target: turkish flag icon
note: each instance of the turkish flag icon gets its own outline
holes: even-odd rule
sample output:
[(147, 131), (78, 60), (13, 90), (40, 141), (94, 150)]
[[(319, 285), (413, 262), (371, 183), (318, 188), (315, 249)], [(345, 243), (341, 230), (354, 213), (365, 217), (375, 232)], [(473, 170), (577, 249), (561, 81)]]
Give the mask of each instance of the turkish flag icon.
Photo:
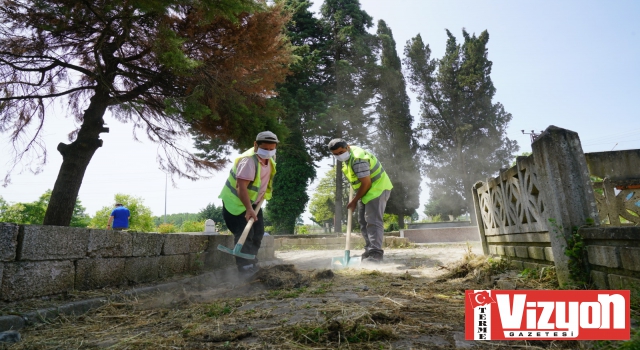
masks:
[(488, 291), (483, 291), (467, 295), (469, 296), (469, 297), (472, 308), (492, 303), (496, 303), (496, 301), (490, 296)]

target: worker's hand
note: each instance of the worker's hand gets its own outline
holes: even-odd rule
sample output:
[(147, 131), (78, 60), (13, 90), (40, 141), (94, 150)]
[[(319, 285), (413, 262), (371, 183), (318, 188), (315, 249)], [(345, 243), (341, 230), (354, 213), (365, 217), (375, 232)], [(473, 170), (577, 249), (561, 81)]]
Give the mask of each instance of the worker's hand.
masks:
[(347, 209), (350, 210), (355, 211), (357, 207), (358, 201), (359, 200), (354, 199), (347, 205)]
[(251, 208), (247, 210), (245, 214), (245, 218), (248, 222), (252, 217), (254, 220), (254, 222), (258, 221), (258, 218), (256, 212)]

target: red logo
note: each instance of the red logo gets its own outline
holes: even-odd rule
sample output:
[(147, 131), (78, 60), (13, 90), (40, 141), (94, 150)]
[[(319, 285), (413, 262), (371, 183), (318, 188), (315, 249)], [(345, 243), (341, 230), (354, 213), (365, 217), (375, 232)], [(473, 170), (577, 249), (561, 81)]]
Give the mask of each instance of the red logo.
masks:
[(469, 301), (473, 309), (474, 308), (479, 306), (483, 306), (490, 303), (495, 303), (495, 300), (491, 298), (491, 297), (488, 292), (489, 291), (481, 291), (476, 293), (470, 294), (469, 294), (467, 290), (467, 295), (469, 299)]
[(567, 291), (527, 290), (467, 290), (465, 328), (466, 340), (628, 340), (630, 336), (630, 290), (589, 290)]

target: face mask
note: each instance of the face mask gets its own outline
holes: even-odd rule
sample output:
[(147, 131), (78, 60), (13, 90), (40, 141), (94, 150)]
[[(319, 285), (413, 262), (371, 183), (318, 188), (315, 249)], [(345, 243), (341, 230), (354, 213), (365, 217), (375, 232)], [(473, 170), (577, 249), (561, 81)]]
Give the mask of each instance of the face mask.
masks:
[(275, 155), (276, 154), (276, 150), (267, 150), (260, 148), (259, 147), (256, 153), (260, 158), (265, 159), (269, 159)]
[(349, 160), (350, 156), (350, 152), (348, 151), (342, 154), (338, 155), (334, 155), (335, 159), (339, 161), (345, 162), (345, 161)]

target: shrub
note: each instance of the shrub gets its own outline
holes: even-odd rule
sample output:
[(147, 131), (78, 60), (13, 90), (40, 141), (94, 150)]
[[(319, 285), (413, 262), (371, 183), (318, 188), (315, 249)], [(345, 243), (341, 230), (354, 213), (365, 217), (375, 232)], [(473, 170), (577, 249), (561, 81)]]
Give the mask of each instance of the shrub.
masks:
[(181, 232), (204, 232), (205, 222), (203, 221), (184, 221), (182, 224), (181, 228)]
[(157, 231), (160, 233), (173, 233), (177, 232), (177, 229), (174, 224), (170, 223), (162, 223), (164, 224), (160, 224), (157, 228)]

